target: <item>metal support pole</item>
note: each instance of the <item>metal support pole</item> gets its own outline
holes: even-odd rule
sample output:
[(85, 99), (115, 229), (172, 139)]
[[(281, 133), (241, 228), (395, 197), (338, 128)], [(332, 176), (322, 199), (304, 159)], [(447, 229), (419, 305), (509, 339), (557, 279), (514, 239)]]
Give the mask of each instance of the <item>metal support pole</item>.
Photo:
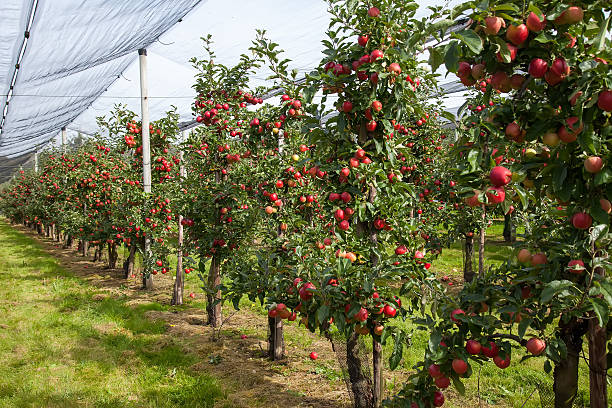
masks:
[[(176, 276), (171, 304), (174, 305), (183, 305), (184, 280), (185, 276), (183, 266), (183, 249), (184, 237), (183, 216), (179, 214), (178, 221), (178, 242), (177, 265)], [(184, 152), (181, 145), (179, 153), (180, 167), (179, 169), (180, 183), (181, 188), (183, 180), (186, 176), (186, 169), (184, 163)], [(182, 131), (181, 136), (181, 142), (184, 142), (187, 138), (188, 131)]]
[(37, 174), (39, 170), (39, 155), (38, 150), (36, 150), (34, 156), (34, 170)]
[(61, 129), (62, 147), (63, 153), (66, 154), (67, 150), (67, 132), (66, 127), (62, 127)]
[[(150, 140), (148, 96), (147, 61), (147, 54), (146, 49), (138, 49), (139, 58), (141, 99), (141, 126), (142, 146), (143, 168), (143, 178), (144, 190), (148, 202), (148, 196), (151, 192), (151, 163)], [(143, 257), (144, 263), (143, 287), (150, 290), (153, 286), (153, 282), (150, 265), (151, 243), (152, 238), (149, 233), (145, 238), (145, 245)], [(145, 202), (145, 208), (147, 207)]]

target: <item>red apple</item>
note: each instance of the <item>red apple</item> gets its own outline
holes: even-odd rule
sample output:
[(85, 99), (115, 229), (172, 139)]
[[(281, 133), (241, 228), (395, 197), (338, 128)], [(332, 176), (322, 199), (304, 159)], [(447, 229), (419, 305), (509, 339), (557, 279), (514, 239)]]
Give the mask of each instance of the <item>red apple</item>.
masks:
[(502, 203), (505, 199), (505, 191), (503, 187), (489, 187), (486, 191), (486, 195), (489, 203), (492, 204), (497, 204)]
[(388, 68), (388, 70), (389, 72), (397, 75), (401, 74), (402, 71), (400, 65), (397, 63), (391, 63)]
[(444, 404), (445, 400), (444, 396), (441, 392), (437, 391), (434, 394), (433, 403), (434, 407), (440, 407)]
[(542, 59), (538, 58), (533, 58), (535, 59), (532, 59), (529, 65), (528, 70), (529, 74), (536, 78), (542, 78), (546, 74), (548, 67), (548, 65), (546, 61)]
[(368, 15), (373, 18), (375, 18), (379, 16), (380, 15), (380, 11), (379, 9), (375, 7), (371, 7), (368, 11)]
[(507, 368), (510, 364), (510, 356), (507, 356), (506, 359), (502, 359), (499, 355), (496, 355), (493, 359), (495, 365), (501, 369), (503, 369)]
[(407, 247), (404, 245), (399, 245), (395, 250), (395, 254), (398, 255), (404, 255), (407, 251)]
[(395, 317), (397, 312), (397, 310), (392, 306), (388, 304), (384, 306), (384, 311), (383, 309), (384, 314), (388, 317)]
[(592, 173), (596, 173), (600, 172), (603, 166), (603, 161), (600, 157), (596, 156), (592, 156), (585, 159), (584, 163), (584, 167), (587, 172)]
[(546, 254), (542, 253), (535, 253), (531, 258), (531, 264), (532, 266), (543, 265), (547, 264), (548, 260)]
[(464, 311), (461, 309), (456, 309), (451, 312), (451, 321), (455, 322), (456, 323), (460, 323), (460, 320), (456, 319), (456, 316), (459, 315), (464, 315), (465, 317), (465, 311)]
[(437, 378), (442, 376), (443, 374), (440, 369), (440, 366), (437, 364), (431, 364), (428, 369), (428, 371), (431, 377), (433, 378)]
[(311, 352), (309, 356), (311, 360), (316, 360), (318, 357), (318, 353), (317, 353), (313, 351), (314, 352)]
[(439, 377), (435, 378), (434, 383), (436, 386), (437, 387), (441, 389), (445, 389), (449, 387), (450, 385), (450, 379), (447, 377), (441, 374)]
[(556, 25), (574, 24), (579, 22), (583, 20), (584, 14), (583, 10), (579, 7), (572, 6), (567, 9), (558, 17), (554, 21)]
[(469, 63), (464, 61), (460, 62), (458, 67), (457, 74), (461, 78), (470, 76), (472, 71), (472, 69)]
[(342, 108), (343, 112), (347, 113), (351, 112), (353, 108), (353, 104), (349, 101), (345, 101), (344, 103), (343, 101)]
[(484, 78), (486, 70), (486, 68), (484, 64), (480, 63), (473, 65), (473, 66), (471, 70), (471, 75), (474, 79), (478, 80)]
[(473, 355), (477, 355), (481, 353), (482, 348), (481, 344), (477, 341), (471, 339), (466, 342), (466, 350), (469, 354)]
[(541, 355), (544, 351), (546, 347), (546, 343), (542, 340), (534, 337), (529, 340), (528, 341), (526, 345), (527, 350), (528, 350), (532, 355), (537, 356)]
[(562, 77), (566, 76), (570, 74), (570, 68), (564, 58), (560, 57), (559, 57), (554, 60), (552, 65), (550, 69), (555, 75)]
[(506, 35), (507, 40), (518, 46), (527, 40), (529, 34), (529, 30), (525, 24), (521, 24), (517, 26), (513, 25), (510, 25), (507, 30)]
[(343, 220), (338, 224), (338, 228), (343, 231), (347, 231), (350, 227), (350, 225), (348, 221), (347, 220)]
[(358, 44), (363, 47), (365, 47), (369, 39), (369, 36), (365, 35), (362, 35), (358, 36)]
[(520, 263), (527, 264), (525, 263), (530, 263), (531, 261), (532, 256), (529, 250), (523, 248), (523, 249), (520, 250), (517, 255), (517, 259)]
[(490, 172), (489, 177), (491, 182), (494, 186), (499, 187), (506, 185), (511, 182), (512, 178), (512, 172), (505, 167), (501, 166), (497, 166), (492, 168)]
[(584, 127), (582, 122), (580, 122), (578, 117), (571, 117), (566, 120), (567, 128), (565, 125), (560, 127), (557, 133), (559, 137), (563, 142), (567, 143), (571, 143), (577, 140), (577, 135), (581, 133)]
[(608, 214), (611, 214), (612, 212), (612, 203), (610, 203), (610, 201), (604, 198), (600, 198), (600, 203), (602, 210)]
[(612, 91), (610, 90), (604, 90), (599, 94), (598, 99), (598, 107), (603, 110), (608, 112), (612, 112)]
[(468, 365), (466, 361), (462, 359), (454, 359), (452, 362), (452, 367), (455, 372), (460, 376), (466, 373), (468, 368)]
[(571, 260), (568, 264), (568, 268), (571, 273), (577, 274), (581, 274), (584, 272), (585, 268), (584, 262), (581, 260)]
[(497, 35), (503, 25), (505, 25), (503, 19), (499, 17), (494, 16), (490, 16), (485, 18), (485, 25), (484, 32), (488, 35)]
[(545, 27), (546, 23), (545, 15), (541, 20), (538, 15), (533, 12), (531, 12), (528, 17), (526, 23), (527, 26), (530, 31), (535, 32), (539, 32)]
[(579, 213), (574, 214), (572, 218), (572, 223), (575, 228), (580, 229), (587, 229), (591, 227), (592, 223), (592, 217), (588, 214), (583, 212), (579, 212)]
[(499, 349), (495, 342), (489, 342), (489, 346), (482, 346), (482, 354), (489, 358), (493, 358), (497, 356), (499, 352)]

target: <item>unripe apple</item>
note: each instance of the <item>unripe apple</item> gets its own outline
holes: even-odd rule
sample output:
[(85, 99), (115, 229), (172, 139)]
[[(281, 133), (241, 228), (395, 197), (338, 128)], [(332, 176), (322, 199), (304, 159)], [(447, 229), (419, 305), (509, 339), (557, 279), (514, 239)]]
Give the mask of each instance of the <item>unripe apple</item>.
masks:
[(543, 143), (547, 145), (548, 146), (553, 147), (557, 146), (560, 142), (559, 136), (554, 132), (547, 132), (543, 137)]
[(474, 65), (471, 70), (471, 75), (474, 79), (478, 80), (483, 78), (485, 76), (486, 68), (484, 64), (480, 63)]

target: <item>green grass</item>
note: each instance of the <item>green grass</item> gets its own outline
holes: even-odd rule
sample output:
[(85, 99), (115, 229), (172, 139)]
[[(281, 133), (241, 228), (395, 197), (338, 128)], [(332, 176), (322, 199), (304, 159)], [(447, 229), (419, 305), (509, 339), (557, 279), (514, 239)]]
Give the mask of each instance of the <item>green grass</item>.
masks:
[(213, 407), (216, 401), (223, 400), (226, 394), (214, 378), (190, 371), (189, 367), (198, 360), (197, 356), (186, 351), (178, 340), (164, 336), (164, 323), (151, 321), (144, 316), (147, 310), (159, 310), (162, 306), (154, 303), (131, 306), (126, 305), (125, 300), (99, 296), (95, 301), (96, 289), (68, 273), (33, 240), (0, 221), (0, 361), (0, 407), (182, 407), (186, 406)]

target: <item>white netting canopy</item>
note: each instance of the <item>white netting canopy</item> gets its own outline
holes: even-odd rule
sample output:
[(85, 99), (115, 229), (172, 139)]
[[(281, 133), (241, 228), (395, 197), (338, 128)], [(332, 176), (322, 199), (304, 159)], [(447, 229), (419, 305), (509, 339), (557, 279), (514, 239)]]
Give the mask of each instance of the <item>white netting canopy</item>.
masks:
[[(3, 109), (0, 138), (0, 176), (10, 174), (36, 150), (58, 136), (62, 127), (67, 127), (70, 139), (78, 132), (93, 134), (97, 128), (95, 118), (109, 113), (115, 104), (122, 103), (135, 112), (140, 110), (139, 72), (137, 50), (146, 47), (148, 56), (148, 73), (151, 120), (160, 117), (173, 105), (177, 107), (183, 122), (192, 119), (191, 106), (194, 96), (193, 85), (195, 72), (188, 59), (204, 54), (200, 37), (212, 34), (217, 61), (224, 64), (236, 63), (241, 53), (246, 53), (258, 29), (265, 29), (269, 38), (278, 43), (292, 61), (291, 66), (304, 74), (317, 66), (322, 57), (322, 44), (328, 25), (327, 3), (323, 0), (288, 1), (284, 0), (147, 0), (1, 0), (0, 5), (0, 105)], [(448, 95), (446, 108), (453, 111), (464, 102), (461, 95)], [(262, 72), (254, 78), (255, 85), (264, 82), (266, 73)], [(420, 0), (424, 13), (433, 0)]]

